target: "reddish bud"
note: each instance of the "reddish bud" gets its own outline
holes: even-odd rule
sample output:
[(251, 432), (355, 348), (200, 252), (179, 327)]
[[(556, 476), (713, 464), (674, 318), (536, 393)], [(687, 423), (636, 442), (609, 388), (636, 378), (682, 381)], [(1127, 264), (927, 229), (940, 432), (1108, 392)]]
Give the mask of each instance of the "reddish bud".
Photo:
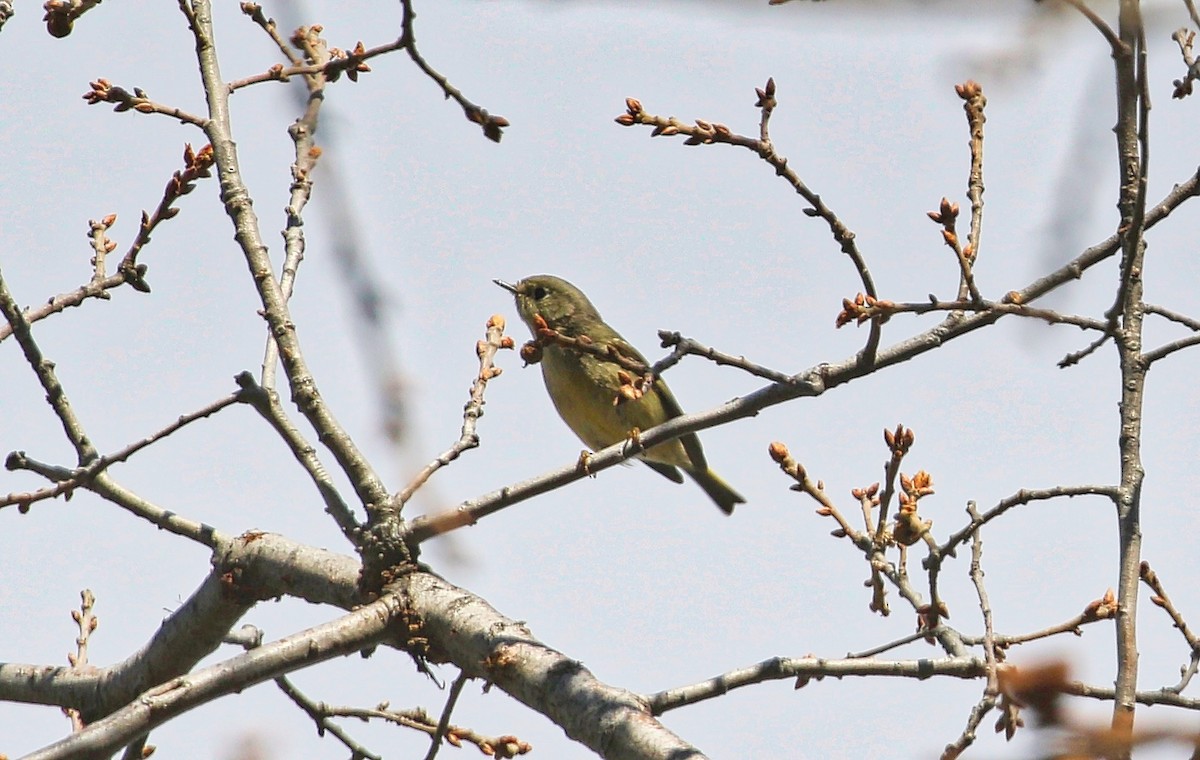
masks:
[(790, 457), (790, 453), (786, 445), (778, 440), (769, 444), (768, 452), (773, 461), (781, 464)]

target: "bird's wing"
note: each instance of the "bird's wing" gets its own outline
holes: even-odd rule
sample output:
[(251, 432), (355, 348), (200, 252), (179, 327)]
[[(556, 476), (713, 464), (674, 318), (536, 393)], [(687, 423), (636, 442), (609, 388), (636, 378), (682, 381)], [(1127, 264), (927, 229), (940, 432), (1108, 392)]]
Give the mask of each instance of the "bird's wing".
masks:
[[(698, 437), (692, 432), (679, 438), (692, 464), (698, 472), (704, 472), (708, 470), (708, 465)], [(657, 378), (654, 386), (660, 397), (668, 419), (684, 415), (683, 410), (663, 379)], [(609, 339), (618, 349), (622, 353), (641, 362), (648, 367), (652, 364), (635, 348), (614, 331), (613, 336)], [(653, 467), (670, 479), (675, 480), (675, 478), (656, 467)], [(676, 471), (675, 476), (681, 477)]]
[(676, 483), (684, 483), (684, 477), (677, 468), (671, 465), (663, 464), (646, 460), (641, 461), (645, 464), (668, 479)]
[[(678, 439), (681, 443), (691, 462), (698, 472), (706, 472), (709, 468), (700, 441), (695, 433), (688, 433)], [(669, 419), (685, 414), (665, 382), (660, 378), (656, 380), (655, 387), (659, 394)]]
[(615, 331), (611, 331), (611, 335), (601, 336), (598, 340), (595, 336), (591, 336), (594, 340), (610, 343), (617, 348), (622, 355), (640, 362), (649, 367), (651, 364), (639, 351)]

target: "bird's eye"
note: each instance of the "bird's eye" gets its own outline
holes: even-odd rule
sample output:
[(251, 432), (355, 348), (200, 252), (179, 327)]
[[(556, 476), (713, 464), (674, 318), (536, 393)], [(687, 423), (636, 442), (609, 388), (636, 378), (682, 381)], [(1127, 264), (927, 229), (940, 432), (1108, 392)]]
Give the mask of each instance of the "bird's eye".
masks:
[(536, 286), (532, 292), (532, 296), (534, 300), (541, 300), (546, 296), (548, 292), (546, 288), (542, 286)]

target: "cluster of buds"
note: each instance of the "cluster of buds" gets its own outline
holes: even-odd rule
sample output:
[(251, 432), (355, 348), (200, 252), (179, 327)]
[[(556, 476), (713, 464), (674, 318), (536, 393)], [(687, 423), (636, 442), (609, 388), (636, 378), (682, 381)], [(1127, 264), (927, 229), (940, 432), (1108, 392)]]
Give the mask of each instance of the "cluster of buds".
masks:
[(198, 152), (193, 150), (190, 144), (186, 144), (183, 155), (184, 163), (184, 170), (175, 172), (168, 184), (166, 194), (177, 197), (191, 193), (195, 186), (194, 182), (198, 179), (211, 177), (210, 169), (215, 161), (212, 144), (206, 144)]
[(911, 478), (901, 473), (900, 477), (902, 490), (898, 493), (899, 509), (892, 527), (892, 537), (900, 546), (910, 546), (923, 539), (932, 544), (933, 538), (928, 534), (933, 524), (933, 520), (922, 520), (917, 511), (919, 498), (933, 494), (931, 476), (923, 470)]
[(99, 77), (96, 81), (90, 82), (91, 90), (82, 96), (89, 105), (107, 102), (116, 104), (113, 110), (117, 112), (124, 112), (132, 109), (144, 113), (151, 113), (155, 111), (155, 107), (148, 97), (145, 91), (135, 86), (133, 94), (121, 87), (112, 85), (109, 81)]
[(1098, 599), (1091, 601), (1085, 608), (1083, 612), (1083, 617), (1084, 621), (1089, 622), (1098, 620), (1114, 618), (1117, 612), (1117, 601), (1113, 591), (1110, 587), (1106, 592), (1104, 596)]
[[(798, 481), (806, 480), (807, 475), (804, 467), (793, 459), (787, 446), (783, 442), (776, 441), (769, 444), (768, 453), (772, 460), (778, 464), (783, 471)], [(792, 486), (792, 490), (803, 490), (796, 486)]]
[(1183, 80), (1173, 80), (1174, 91), (1172, 95), (1173, 99), (1181, 99), (1192, 94), (1193, 90), (1193, 83), (1200, 75), (1197, 61), (1193, 55), (1193, 47), (1195, 39), (1195, 32), (1182, 27), (1173, 33), (1172, 38), (1179, 46), (1185, 63), (1188, 68)]
[[(479, 743), (479, 749), (483, 754), (493, 756), (497, 758), (512, 758), (529, 753), (532, 749), (532, 745), (512, 735), (504, 735), (492, 740)], [(461, 741), (457, 742), (451, 738), (449, 731), (446, 736), (446, 741), (461, 748)]]
[(623, 126), (631, 126), (635, 124), (640, 123), (640, 119), (643, 113), (643, 108), (641, 102), (629, 96), (626, 100), (626, 112), (615, 119), (617, 123)]
[(938, 210), (927, 212), (927, 216), (934, 222), (943, 227), (943, 238), (947, 245), (953, 246), (957, 244), (956, 223), (960, 210), (958, 205), (943, 196)]
[(938, 210), (927, 212), (928, 217), (933, 221), (952, 231), (955, 229), (956, 221), (960, 210), (958, 205), (943, 196)]
[(932, 486), (932, 478), (930, 474), (924, 470), (920, 470), (911, 477), (905, 475), (901, 472), (900, 477), (902, 491), (902, 495), (910, 499), (914, 502), (923, 497), (934, 493)]
[(892, 301), (873, 297), (859, 292), (852, 302), (850, 299), (843, 299), (843, 309), (836, 317), (836, 327), (839, 328), (854, 321), (858, 326), (874, 317), (886, 317), (897, 305)]
[(116, 213), (111, 213), (99, 221), (93, 220), (89, 220), (89, 236), (93, 233), (99, 231), (105, 231), (114, 225), (117, 219)]
[(886, 429), (884, 431), (884, 441), (895, 458), (901, 458), (908, 452), (915, 441), (915, 434), (912, 429), (906, 428), (902, 425), (898, 425), (894, 431)]
[[(486, 324), (487, 328), (496, 330), (502, 334), (506, 326), (506, 320), (501, 314), (493, 314)], [(502, 335), (499, 346), (502, 349), (513, 349), (515, 345), (513, 338), (507, 335)]]
[(302, 51), (309, 63), (319, 65), (325, 63), (328, 58), (326, 41), (320, 36), (323, 31), (323, 24), (314, 24), (310, 26), (301, 26), (295, 29), (288, 41), (295, 47)]
[(851, 489), (851, 493), (852, 497), (859, 501), (873, 506), (878, 506), (879, 502), (878, 497), (878, 493), (880, 489), (880, 483), (876, 482), (866, 488), (860, 488), (856, 487)]
[(241, 2), (239, 5), (240, 10), (246, 15), (251, 17), (254, 21), (262, 26), (274, 29), (275, 23), (273, 19), (268, 19), (263, 15), (261, 5), (254, 2)]
[(487, 321), (488, 336), (487, 340), (479, 340), (476, 344), (476, 352), (482, 363), (479, 378), (484, 382), (502, 374), (502, 368), (492, 365), (488, 355), (493, 345), (498, 349), (513, 349), (515, 344), (511, 336), (503, 335), (506, 324), (504, 317), (499, 314), (494, 314)]
[(757, 99), (754, 106), (769, 112), (775, 108), (777, 104), (775, 97), (776, 87), (773, 77), (769, 77), (764, 88), (755, 88)]
[[(290, 39), (291, 44), (302, 51), (309, 64), (324, 67), (323, 74), (330, 81), (336, 81), (343, 71), (352, 82), (357, 82), (359, 73), (371, 72), (370, 67), (364, 62), (368, 52), (361, 41), (357, 42), (353, 50), (348, 52), (337, 47), (329, 48), (327, 42), (320, 35), (323, 31), (323, 25), (315, 24), (311, 26), (300, 26), (295, 30)], [(266, 28), (273, 28), (275, 22), (261, 17), (261, 8), (256, 5), (243, 3), (241, 10)], [(273, 67), (271, 71), (277, 79), (286, 80), (285, 76), (279, 76), (280, 69)]]
[[(931, 632), (940, 626), (942, 619), (949, 619), (950, 615), (946, 604), (939, 600), (936, 605), (928, 604), (919, 606), (916, 610), (918, 618), (918, 632), (926, 631)], [(932, 643), (932, 636), (926, 638), (926, 641)]]
[(102, 265), (103, 256), (116, 249), (117, 243), (107, 237), (106, 233), (116, 222), (117, 216), (114, 212), (99, 220), (89, 220), (87, 236), (92, 240), (97, 256), (92, 259), (92, 266)]
[(364, 62), (364, 57), (367, 51), (360, 40), (353, 50), (348, 52), (336, 47), (330, 49), (330, 60), (338, 63), (337, 67), (329, 70), (329, 81), (335, 81), (338, 77), (338, 72), (344, 70), (348, 79), (352, 82), (358, 82), (358, 73), (368, 73), (372, 69)]
[(195, 180), (211, 177), (211, 168), (215, 160), (211, 144), (207, 144), (198, 151), (194, 151), (190, 144), (186, 144), (183, 155), (184, 169), (173, 172), (164, 190), (163, 198), (153, 216), (143, 210), (140, 225), (140, 233), (147, 242), (150, 233), (158, 223), (172, 218), (179, 213), (179, 209), (171, 205), (181, 197), (191, 193), (195, 188)]
[(964, 101), (964, 108), (970, 119), (983, 121), (983, 111), (987, 103), (982, 86), (974, 80), (969, 80), (962, 84), (955, 85), (956, 94)]
[(702, 119), (695, 119), (695, 127), (688, 132), (689, 136), (683, 145), (690, 146), (705, 144), (710, 144), (717, 141), (728, 142), (733, 135), (732, 131), (726, 125), (718, 123), (714, 124)]
[(468, 120), (482, 127), (485, 137), (494, 142), (499, 143), (503, 137), (502, 128), (510, 126), (510, 122), (503, 116), (490, 114), (486, 109), (476, 106), (472, 106), (463, 109)]
[[(958, 205), (943, 196), (938, 210), (927, 212), (927, 216), (936, 223), (942, 226), (943, 241), (948, 246), (957, 251), (959, 247), (959, 240), (956, 229), (956, 222), (960, 210)], [(969, 261), (973, 259), (971, 246), (967, 245), (962, 250), (963, 256)]]
[(714, 124), (702, 119), (696, 119), (692, 127), (673, 118), (667, 119), (645, 114), (642, 104), (636, 98), (626, 98), (626, 112), (615, 118), (616, 123), (625, 126), (632, 126), (636, 124), (654, 124), (656, 128), (651, 132), (652, 137), (662, 136), (687, 135), (688, 139), (683, 144), (690, 146), (720, 142), (730, 142), (733, 137), (732, 131), (724, 124)]
[(969, 100), (982, 96), (982, 86), (977, 82), (973, 80), (969, 80), (962, 84), (955, 85), (956, 94), (963, 100)]

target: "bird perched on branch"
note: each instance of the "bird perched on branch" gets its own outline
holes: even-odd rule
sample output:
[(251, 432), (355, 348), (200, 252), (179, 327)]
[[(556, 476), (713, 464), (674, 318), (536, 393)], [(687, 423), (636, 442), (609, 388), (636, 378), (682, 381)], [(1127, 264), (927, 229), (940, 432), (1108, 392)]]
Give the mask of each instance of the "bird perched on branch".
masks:
[[(640, 353), (605, 322), (585, 294), (569, 282), (551, 275), (535, 275), (511, 284), (497, 279), (493, 282), (514, 294), (519, 315), (534, 335), (532, 354), (522, 352), (528, 362), (540, 361), (544, 383), (560, 417), (590, 449), (599, 450), (684, 414), (677, 401), (661, 377), (647, 382), (648, 363)], [(723, 512), (731, 514), (735, 505), (746, 500), (708, 467), (700, 441), (694, 432), (641, 451), (638, 457), (655, 471), (677, 483), (684, 482), (680, 469), (698, 483)]]

